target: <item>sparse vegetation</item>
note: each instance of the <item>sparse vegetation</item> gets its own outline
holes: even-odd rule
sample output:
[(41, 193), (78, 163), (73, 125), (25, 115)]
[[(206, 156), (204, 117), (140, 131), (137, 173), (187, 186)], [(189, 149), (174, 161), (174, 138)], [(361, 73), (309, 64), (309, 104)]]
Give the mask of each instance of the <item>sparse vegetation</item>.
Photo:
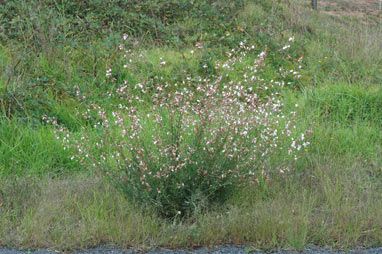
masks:
[[(380, 90), (382, 57), (379, 47), (382, 37), (380, 16), (373, 11), (351, 17), (353, 5), (359, 3), (319, 0), (318, 11), (311, 10), (311, 0), (267, 1), (254, 0), (220, 1), (199, 0), (191, 1), (152, 0), (142, 1), (91, 1), (19, 0), (3, 2), (0, 8), (0, 246), (20, 248), (51, 248), (63, 250), (83, 248), (107, 243), (121, 247), (151, 248), (160, 246), (173, 248), (234, 243), (250, 245), (255, 248), (288, 248), (301, 249), (311, 244), (343, 248), (380, 245), (382, 241), (382, 205), (381, 114), (382, 98)], [(298, 161), (284, 149), (275, 149), (274, 144), (283, 148), (293, 146), (285, 136), (274, 142), (263, 142), (259, 154), (271, 147), (273, 152), (260, 159), (249, 159), (255, 149), (246, 141), (248, 136), (257, 137), (263, 123), (270, 124), (269, 134), (287, 123), (279, 119), (288, 119), (293, 114), (294, 135), (304, 133), (305, 145), (298, 148)], [(167, 182), (146, 175), (145, 183), (156, 188), (143, 189), (140, 172), (147, 165), (155, 175), (162, 168), (180, 166), (187, 174), (175, 174), (173, 179), (160, 174)], [(219, 143), (212, 146), (197, 141), (217, 141), (212, 130), (225, 126), (219, 137), (232, 138), (241, 142), (225, 141), (221, 145), (240, 152), (226, 154), (217, 152)], [(222, 189), (226, 183), (219, 177), (238, 165), (238, 175), (251, 175), (253, 181), (232, 181), (234, 188)], [(123, 136), (123, 128), (135, 126), (137, 138), (130, 139)], [(238, 103), (229, 104), (220, 93), (234, 93)], [(276, 104), (275, 116), (267, 122), (262, 117)], [(230, 51), (241, 46), (253, 46), (250, 51)], [(194, 132), (186, 120), (195, 120), (198, 132)], [(249, 107), (242, 99), (256, 101), (256, 106)], [(177, 184), (185, 183), (187, 191), (179, 192)], [(247, 67), (257, 70), (253, 81)], [(248, 129), (234, 121), (238, 119), (248, 123)], [(141, 157), (140, 148), (147, 149), (147, 155)], [(161, 116), (163, 121), (155, 122), (153, 116)], [(195, 162), (201, 163), (200, 169), (192, 167)], [(162, 110), (158, 109), (161, 102), (166, 103)], [(120, 45), (125, 33), (128, 39)], [(130, 160), (119, 160), (118, 154)], [(209, 122), (200, 121), (205, 115)], [(142, 122), (134, 122), (137, 116)]]

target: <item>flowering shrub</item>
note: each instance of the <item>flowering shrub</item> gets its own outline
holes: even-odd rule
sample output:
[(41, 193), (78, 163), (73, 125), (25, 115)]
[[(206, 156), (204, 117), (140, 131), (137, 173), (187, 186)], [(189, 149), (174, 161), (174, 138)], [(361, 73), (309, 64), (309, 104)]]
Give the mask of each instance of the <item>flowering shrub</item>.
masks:
[[(94, 103), (82, 115), (87, 119), (96, 117), (98, 120), (94, 127), (99, 129), (101, 134), (95, 142), (85, 135), (77, 138), (53, 119), (43, 117), (56, 126), (57, 138), (61, 139), (65, 149), (74, 149), (73, 158), (86, 165), (91, 165), (102, 169), (105, 173), (127, 196), (137, 202), (155, 207), (159, 213), (167, 217), (172, 217), (178, 214), (186, 215), (212, 202), (224, 200), (234, 188), (248, 181), (255, 183), (260, 171), (265, 176), (264, 163), (272, 153), (286, 149), (291, 156), (296, 156), (301, 147), (308, 145), (304, 137), (304, 133), (296, 134), (294, 123), (295, 112), (285, 113), (277, 89), (285, 84), (282, 80), (287, 74), (299, 79), (299, 71), (289, 70), (281, 70), (279, 80), (266, 81), (262, 79), (260, 73), (265, 66), (266, 52), (260, 53), (252, 64), (243, 68), (237, 68), (247, 62), (247, 55), (254, 55), (254, 46), (248, 46), (243, 41), (238, 48), (227, 53), (227, 61), (215, 63), (216, 74), (213, 78), (193, 77), (186, 75), (182, 83), (175, 83), (158, 78), (151, 82), (131, 85), (125, 82), (108, 95), (117, 97), (119, 102), (110, 113)], [(281, 140), (289, 140), (290, 147), (281, 147)], [(108, 69), (105, 76), (113, 80), (112, 70)], [(161, 65), (165, 67), (166, 63), (162, 58)], [(230, 74), (235, 74), (235, 79), (230, 79)], [(301, 58), (296, 63), (301, 66)], [(125, 50), (122, 44), (121, 49)]]

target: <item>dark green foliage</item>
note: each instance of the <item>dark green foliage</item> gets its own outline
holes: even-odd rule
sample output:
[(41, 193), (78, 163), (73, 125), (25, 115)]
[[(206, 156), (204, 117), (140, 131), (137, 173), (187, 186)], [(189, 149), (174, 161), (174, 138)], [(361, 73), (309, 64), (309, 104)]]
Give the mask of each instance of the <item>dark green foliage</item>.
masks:
[(74, 0), (65, 1), (57, 0), (19, 0), (15, 1), (7, 1), (0, 6), (0, 25), (0, 34), (3, 40), (11, 38), (30, 42), (41, 47), (70, 38), (86, 38), (93, 36), (108, 35), (114, 33), (126, 33), (139, 38), (143, 37), (161, 43), (170, 43), (176, 45), (194, 43), (199, 40), (204, 40), (212, 38), (221, 42), (219, 38), (227, 31), (234, 29), (234, 22), (237, 11), (244, 6), (244, 0), (226, 1), (198, 0), (194, 1), (182, 0), (150, 0), (146, 1), (132, 0), (113, 0), (109, 1), (97, 0), (84, 1)]

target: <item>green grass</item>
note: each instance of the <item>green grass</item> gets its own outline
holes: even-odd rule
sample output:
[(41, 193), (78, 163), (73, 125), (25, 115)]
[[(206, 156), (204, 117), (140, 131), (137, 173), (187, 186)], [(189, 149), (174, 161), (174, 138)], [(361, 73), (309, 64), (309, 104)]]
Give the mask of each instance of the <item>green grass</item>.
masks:
[(317, 108), (321, 113), (321, 118), (329, 121), (351, 125), (355, 123), (360, 123), (364, 122), (379, 126), (381, 123), (381, 115), (382, 97), (380, 88), (377, 86), (370, 87), (360, 86), (350, 86), (347, 84), (332, 84), (316, 89), (312, 89), (306, 92), (306, 94), (309, 106), (313, 108)]
[[(309, 1), (291, 1), (287, 4), (276, 1), (239, 0), (237, 6), (229, 6), (220, 1), (211, 10), (207, 1), (194, 1), (201, 6), (194, 6), (190, 15), (184, 15), (183, 9), (173, 9), (158, 4), (156, 16), (150, 18), (149, 7), (156, 1), (148, 1), (146, 6), (133, 5), (133, 9), (142, 8), (143, 23), (131, 16), (126, 16), (123, 24), (116, 22), (122, 13), (116, 6), (105, 13), (96, 8), (84, 13), (69, 6), (75, 2), (45, 1), (58, 4), (49, 10), (42, 2), (38, 8), (31, 8), (29, 1), (12, 1), (1, 7), (11, 11), (0, 17), (5, 27), (0, 32), (0, 246), (19, 248), (51, 248), (63, 250), (85, 248), (107, 243), (119, 247), (151, 248), (155, 247), (190, 248), (201, 245), (242, 244), (261, 249), (285, 248), (302, 249), (311, 244), (339, 248), (359, 246), (371, 247), (382, 244), (381, 194), (382, 174), (381, 146), (382, 142), (382, 91), (380, 87), (382, 56), (379, 46), (382, 36), (380, 23), (367, 25), (349, 19), (328, 17), (326, 13), (310, 11)], [(184, 69), (190, 74), (212, 77), (215, 60), (225, 60), (225, 51), (245, 40), (256, 47), (256, 53), (268, 49), (267, 69), (260, 75), (270, 81), (279, 67), (296, 68), (290, 62), (282, 61), (284, 54), (279, 52), (291, 35), (297, 40), (290, 50), (292, 57), (304, 56), (301, 80), (281, 90), (286, 109), (292, 111), (297, 102), (297, 130), (311, 129), (310, 144), (296, 163), (282, 154), (274, 155), (264, 166), (273, 172), (288, 168), (284, 174), (273, 173), (269, 180), (239, 190), (226, 202), (195, 213), (191, 218), (170, 220), (162, 218), (149, 208), (145, 209), (129, 202), (100, 175), (70, 159), (71, 151), (64, 150), (54, 134), (53, 127), (40, 121), (43, 114), (54, 116), (76, 135), (88, 134), (92, 140), (100, 134), (92, 126), (95, 122), (83, 120), (76, 111), (85, 109), (90, 102), (96, 102), (110, 110), (110, 104), (118, 103), (120, 99), (104, 94), (125, 79), (132, 85), (147, 80), (155, 86), (154, 76), (181, 84)], [(118, 48), (121, 36), (126, 32), (131, 36), (128, 43), (134, 54), (132, 66), (125, 69)], [(228, 78), (235, 80), (241, 75), (245, 64), (254, 60), (254, 56), (248, 56), (241, 67)], [(111, 66), (116, 83), (105, 80), (106, 66)], [(195, 43), (203, 43), (203, 49), (195, 50)], [(160, 64), (160, 56), (168, 62), (164, 68)], [(78, 86), (84, 98), (75, 96)], [(203, 67), (204, 63), (210, 66), (206, 71)]]
[(70, 153), (62, 148), (61, 144), (56, 139), (52, 129), (42, 126), (25, 123), (21, 121), (12, 120), (10, 121), (2, 121), (0, 125), (0, 166), (0, 175), (8, 175), (12, 176), (23, 175), (44, 175), (53, 173), (78, 171), (78, 164), (70, 161)]

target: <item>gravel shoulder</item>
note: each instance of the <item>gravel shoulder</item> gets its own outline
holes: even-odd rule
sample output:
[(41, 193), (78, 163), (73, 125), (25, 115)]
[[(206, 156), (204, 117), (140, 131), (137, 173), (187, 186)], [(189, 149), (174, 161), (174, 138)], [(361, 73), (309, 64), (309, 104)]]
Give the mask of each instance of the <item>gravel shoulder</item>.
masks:
[[(167, 250), (163, 249), (150, 251), (145, 251), (130, 249), (123, 250), (121, 249), (113, 249), (102, 247), (72, 252), (72, 254), (133, 254), (137, 253), (154, 254), (250, 254), (248, 253), (257, 254), (264, 254), (268, 253), (279, 254), (382, 254), (382, 247), (378, 248), (362, 249), (356, 249), (349, 251), (336, 251), (324, 249), (316, 248), (310, 248), (300, 252), (296, 251), (273, 251), (269, 252), (257, 251), (251, 250), (250, 248), (230, 246), (220, 247), (214, 249), (200, 248), (192, 250)], [(44, 250), (23, 251), (8, 249), (0, 249), (0, 254), (57, 254), (60, 252)]]

